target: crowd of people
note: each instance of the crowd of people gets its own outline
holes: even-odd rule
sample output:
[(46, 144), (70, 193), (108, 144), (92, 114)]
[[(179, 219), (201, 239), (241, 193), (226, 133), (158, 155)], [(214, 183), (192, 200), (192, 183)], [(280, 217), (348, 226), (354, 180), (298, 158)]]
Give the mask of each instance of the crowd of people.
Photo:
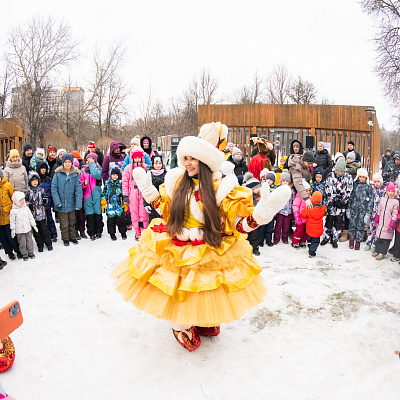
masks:
[[(16, 149), (10, 150), (5, 168), (0, 171), (2, 195), (0, 222), (0, 242), (9, 260), (35, 258), (32, 236), (39, 252), (54, 250), (52, 243), (58, 240), (57, 222), (64, 245), (78, 244), (80, 239), (101, 239), (103, 232), (103, 212), (107, 218), (107, 231), (112, 240), (117, 240), (117, 230), (125, 241), (128, 230), (134, 229), (137, 240), (151, 221), (159, 216), (155, 209), (145, 201), (132, 175), (135, 168), (143, 168), (149, 172), (157, 190), (163, 182), (167, 171), (163, 159), (149, 137), (134, 137), (129, 148), (116, 141), (111, 143), (106, 157), (91, 141), (83, 157), (77, 150), (70, 152), (49, 145), (47, 152), (42, 148), (33, 149), (29, 143), (24, 145), (22, 157)], [(366, 248), (380, 261), (389, 252), (393, 253), (392, 261), (400, 261), (400, 230), (397, 217), (400, 164), (400, 152), (392, 152), (389, 147), (382, 158), (382, 173), (375, 174), (370, 184), (367, 171), (361, 167), (361, 158), (352, 141), (348, 141), (348, 149), (343, 153), (337, 153), (333, 159), (321, 141), (314, 152), (304, 150), (302, 143), (296, 139), (291, 143), (289, 157), (281, 157), (277, 167), (272, 144), (263, 136), (255, 139), (250, 162), (248, 166), (241, 150), (232, 143), (228, 143), (220, 170), (224, 177), (230, 174), (237, 176), (238, 184), (252, 189), (254, 206), (258, 201), (260, 190), (264, 182), (269, 182), (270, 191), (287, 184), (293, 192), (289, 201), (268, 225), (260, 226), (248, 235), (254, 254), (258, 256), (263, 245), (272, 246), (281, 242), (288, 244), (291, 237), (293, 249), (306, 248), (307, 237), (309, 242), (309, 256), (314, 257), (319, 244), (325, 245), (330, 242), (335, 249), (339, 242), (349, 241), (349, 247), (359, 250), (361, 242), (366, 241)], [(389, 250), (390, 241), (395, 234), (395, 245)], [(0, 269), (6, 265), (6, 261), (0, 260)]]
[[(163, 182), (166, 172), (162, 157), (156, 150), (149, 137), (131, 139), (130, 149), (116, 141), (111, 143), (106, 157), (96, 146), (94, 142), (89, 142), (86, 153), (82, 156), (77, 150), (69, 152), (49, 145), (46, 153), (45, 148), (34, 148), (28, 143), (24, 144), (22, 156), (17, 149), (11, 149), (8, 155), (5, 167), (0, 170), (0, 188), (2, 194), (0, 208), (0, 242), (9, 260), (21, 259), (26, 261), (35, 258), (34, 240), (36, 242), (37, 252), (52, 251), (54, 242), (58, 240), (57, 223), (64, 246), (77, 245), (81, 239), (97, 240), (102, 237), (104, 225), (102, 213), (106, 213), (107, 231), (113, 241), (117, 240), (117, 230), (123, 240), (127, 240), (127, 230), (134, 229), (137, 240), (155, 215), (150, 205), (146, 204), (131, 175), (135, 168), (143, 168), (149, 171), (157, 188)], [(0, 259), (0, 270), (8, 263), (4, 260)]]
[[(382, 260), (388, 252), (392, 253), (391, 261), (400, 262), (400, 216), (399, 211), (400, 175), (400, 152), (393, 152), (388, 147), (381, 163), (382, 171), (373, 175), (370, 183), (368, 171), (361, 167), (361, 158), (352, 141), (348, 141), (348, 149), (342, 153), (336, 153), (333, 159), (323, 142), (318, 143), (315, 152), (305, 151), (301, 142), (295, 139), (291, 144), (289, 157), (282, 156), (278, 166), (274, 166), (276, 157), (272, 145), (264, 135), (255, 139), (250, 161), (248, 167), (240, 149), (229, 143), (226, 152), (226, 160), (233, 165), (223, 165), (223, 172), (235, 174), (239, 183), (253, 190), (253, 201), (256, 205), (260, 190), (264, 182), (268, 182), (271, 192), (283, 185), (288, 185), (292, 191), (292, 195), (285, 207), (277, 213), (274, 219), (266, 225), (259, 227), (248, 235), (254, 254), (260, 255), (259, 247), (276, 245), (281, 241), (287, 245), (291, 239), (292, 248), (299, 249), (308, 247), (310, 257), (315, 257), (317, 248), (331, 243), (333, 248), (338, 248), (338, 242), (349, 242), (349, 248), (359, 250), (362, 242), (366, 242), (365, 251), (371, 251), (376, 260)], [(394, 236), (394, 245), (389, 249)]]

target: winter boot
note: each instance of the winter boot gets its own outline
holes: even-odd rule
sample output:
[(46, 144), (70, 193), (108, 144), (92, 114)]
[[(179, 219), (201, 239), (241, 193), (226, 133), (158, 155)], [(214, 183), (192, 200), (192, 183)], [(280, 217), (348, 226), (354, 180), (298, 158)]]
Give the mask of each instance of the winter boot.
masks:
[(186, 349), (190, 352), (192, 352), (198, 348), (200, 346), (201, 342), (199, 335), (195, 326), (193, 326), (186, 330), (180, 331), (175, 330), (172, 328), (173, 333), (177, 341)]
[(349, 236), (349, 230), (344, 229), (342, 233), (342, 235), (339, 240), (339, 242), (344, 242), (348, 240)]
[(357, 242), (356, 240), (354, 248), (356, 250), (360, 250), (360, 242)]
[(329, 243), (329, 238), (326, 238), (322, 240), (321, 245), (322, 246), (327, 245), (325, 244)]
[(6, 264), (8, 263), (0, 258), (0, 270), (4, 268), (4, 266), (8, 265)]
[(114, 234), (110, 234), (110, 236), (112, 241), (116, 241), (117, 239), (116, 235)]
[(84, 231), (79, 233), (81, 234), (80, 235), (82, 239), (87, 239), (88, 237)]
[(364, 249), (366, 251), (370, 251), (371, 247), (370, 245), (366, 245)]
[[(350, 249), (354, 249), (354, 243), (355, 237), (351, 235), (350, 234), (349, 243), (349, 247)], [(339, 240), (340, 242), (340, 239)]]
[(338, 242), (336, 241), (332, 241), (332, 247), (336, 249), (338, 248)]
[(380, 260), (379, 261), (384, 259), (386, 257), (382, 254), (378, 254), (375, 258), (376, 260)]
[(209, 336), (207, 337), (214, 336), (218, 336), (220, 333), (220, 326), (208, 327), (202, 327), (196, 326), (197, 331), (200, 336)]

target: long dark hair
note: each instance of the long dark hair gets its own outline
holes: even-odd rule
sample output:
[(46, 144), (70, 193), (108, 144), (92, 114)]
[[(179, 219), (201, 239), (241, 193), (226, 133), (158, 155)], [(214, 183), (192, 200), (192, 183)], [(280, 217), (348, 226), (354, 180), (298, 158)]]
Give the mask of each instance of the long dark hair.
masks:
[[(199, 187), (201, 194), (201, 200), (203, 204), (204, 223), (203, 234), (203, 240), (212, 247), (217, 248), (221, 247), (221, 219), (218, 206), (217, 206), (212, 173), (208, 166), (199, 161)], [(174, 236), (181, 233), (184, 227), (184, 223), (188, 216), (189, 209), (187, 208), (189, 198), (188, 194), (191, 193), (194, 195), (194, 183), (187, 171), (185, 171), (174, 193), (170, 209), (170, 217), (167, 224), (167, 231), (169, 235)]]

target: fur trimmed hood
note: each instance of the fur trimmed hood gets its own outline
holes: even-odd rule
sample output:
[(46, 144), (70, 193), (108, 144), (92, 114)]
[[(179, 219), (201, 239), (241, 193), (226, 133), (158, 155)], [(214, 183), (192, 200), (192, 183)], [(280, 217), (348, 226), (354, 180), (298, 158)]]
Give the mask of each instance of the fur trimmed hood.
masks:
[[(81, 173), (81, 172), (76, 166), (72, 165), (71, 167), (70, 174), (73, 173), (77, 173), (79, 176)], [(55, 171), (55, 173), (59, 172), (63, 172), (66, 173), (63, 167), (63, 165), (62, 165), (58, 167), (57, 167)]]

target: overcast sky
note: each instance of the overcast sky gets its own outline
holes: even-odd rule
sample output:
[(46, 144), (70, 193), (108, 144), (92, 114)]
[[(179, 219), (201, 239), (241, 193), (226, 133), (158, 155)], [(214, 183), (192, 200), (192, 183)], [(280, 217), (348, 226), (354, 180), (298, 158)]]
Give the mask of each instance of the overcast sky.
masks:
[[(354, 0), (328, 0), (232, 1), (197, 1), (185, 0), (153, 1), (71, 0), (59, 3), (47, 0), (7, 2), (0, 27), (0, 38), (4, 41), (9, 29), (34, 15), (52, 16), (69, 21), (77, 38), (83, 38), (82, 47), (89, 56), (96, 42), (104, 46), (113, 38), (125, 37), (128, 45), (127, 62), (124, 69), (124, 76), (136, 93), (130, 100), (133, 106), (146, 97), (151, 81), (154, 95), (165, 103), (172, 97), (177, 97), (187, 87), (190, 80), (204, 68), (209, 70), (219, 81), (221, 95), (230, 95), (244, 84), (250, 84), (256, 70), (263, 79), (275, 65), (283, 63), (295, 75), (300, 75), (318, 88), (320, 98), (324, 96), (335, 104), (375, 106), (379, 123), (387, 128), (393, 127), (394, 123), (391, 119), (393, 112), (383, 94), (382, 86), (373, 71), (375, 56), (374, 47), (371, 41), (374, 35), (374, 21), (362, 12), (360, 5)], [(74, 70), (85, 71), (84, 67)]]

